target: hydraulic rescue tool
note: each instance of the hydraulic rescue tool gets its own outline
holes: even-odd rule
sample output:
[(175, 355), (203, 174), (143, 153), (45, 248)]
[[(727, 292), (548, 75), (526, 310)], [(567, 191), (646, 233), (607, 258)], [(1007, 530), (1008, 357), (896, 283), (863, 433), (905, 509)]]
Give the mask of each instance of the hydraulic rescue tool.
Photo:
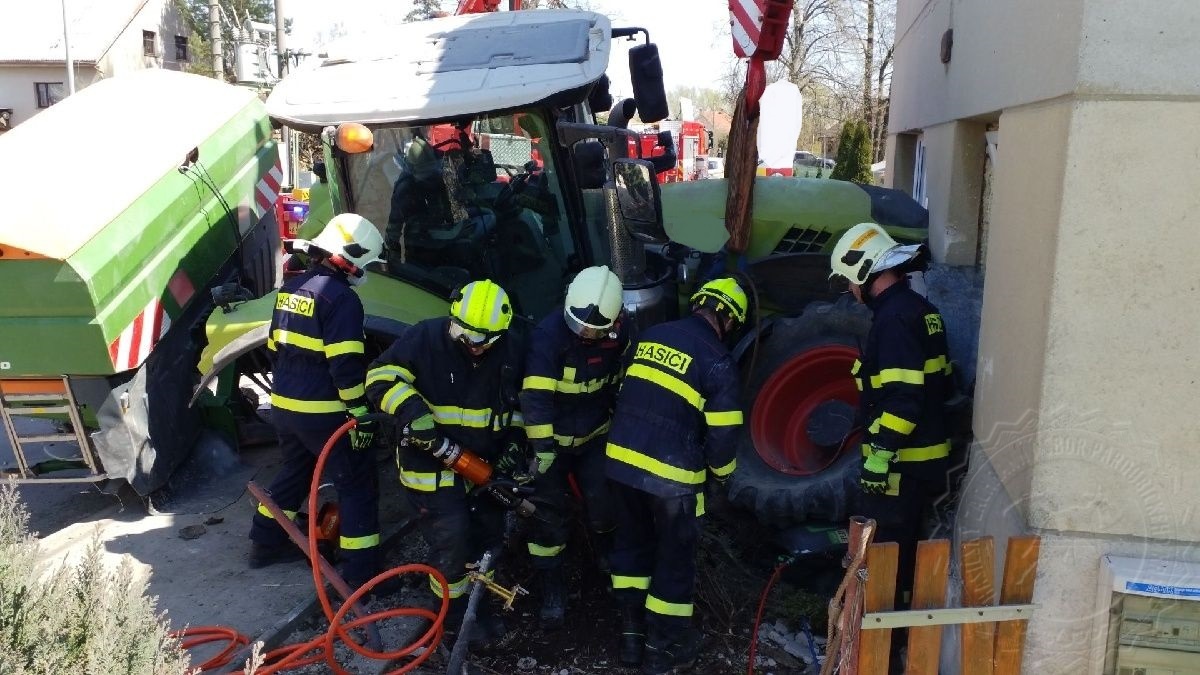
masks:
[[(439, 446), (429, 451), (434, 457), (438, 459), (449, 469), (459, 474), (473, 485), (472, 494), (485, 493), (508, 509), (513, 510), (522, 517), (535, 517), (542, 518), (534, 504), (525, 497), (533, 492), (533, 488), (523, 484), (511, 476), (496, 475), (489, 464), (476, 454), (443, 437)], [(409, 430), (406, 426), (400, 443), (402, 447), (416, 447), (410, 441)]]

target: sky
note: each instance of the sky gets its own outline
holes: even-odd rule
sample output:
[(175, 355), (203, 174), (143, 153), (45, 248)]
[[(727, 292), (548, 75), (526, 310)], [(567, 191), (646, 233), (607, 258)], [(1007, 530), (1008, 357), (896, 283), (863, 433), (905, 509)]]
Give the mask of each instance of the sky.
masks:
[[(648, 30), (652, 41), (658, 44), (664, 68), (666, 89), (670, 91), (678, 86), (720, 89), (722, 77), (733, 57), (728, 25), (729, 18), (726, 0), (584, 0), (584, 4), (594, 11), (607, 15), (615, 26), (639, 26)], [(357, 32), (357, 27), (397, 22), (412, 8), (409, 0), (287, 0), (283, 11), (294, 21), (288, 47), (312, 49), (328, 39), (330, 28), (340, 22), (350, 34)], [(627, 45), (637, 44), (615, 41), (608, 71), (614, 97), (631, 96), (627, 62)], [(443, 7), (453, 12), (456, 0), (443, 0)]]

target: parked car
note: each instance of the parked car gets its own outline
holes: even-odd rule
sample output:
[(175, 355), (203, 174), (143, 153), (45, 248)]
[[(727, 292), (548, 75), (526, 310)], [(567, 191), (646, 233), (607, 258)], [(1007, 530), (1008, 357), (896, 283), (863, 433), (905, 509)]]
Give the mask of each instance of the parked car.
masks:
[(834, 161), (829, 158), (824, 158), (818, 157), (811, 152), (803, 151), (796, 151), (794, 157), (793, 163), (794, 167), (810, 167), (826, 169), (832, 169), (834, 166)]
[(709, 157), (707, 160), (707, 177), (711, 179), (717, 179), (724, 178), (724, 174), (725, 162), (724, 158), (718, 157)]

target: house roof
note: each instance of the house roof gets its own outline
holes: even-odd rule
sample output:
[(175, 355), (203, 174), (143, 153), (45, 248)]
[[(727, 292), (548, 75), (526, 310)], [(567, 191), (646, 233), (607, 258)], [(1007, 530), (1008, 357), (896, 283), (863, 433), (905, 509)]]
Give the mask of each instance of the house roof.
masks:
[[(51, 0), (39, 0), (35, 2), (21, 3), (20, 9), (7, 11), (4, 20), (0, 20), (0, 63), (15, 63), (65, 62), (62, 4)], [(68, 0), (66, 4), (71, 52), (72, 59), (77, 62), (98, 62), (149, 0)]]

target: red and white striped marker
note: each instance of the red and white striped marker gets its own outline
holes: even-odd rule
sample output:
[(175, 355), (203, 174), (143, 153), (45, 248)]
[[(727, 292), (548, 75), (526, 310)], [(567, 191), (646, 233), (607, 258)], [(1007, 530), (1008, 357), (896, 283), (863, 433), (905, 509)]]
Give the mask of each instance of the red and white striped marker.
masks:
[(109, 352), (115, 371), (120, 372), (135, 368), (147, 358), (154, 347), (170, 327), (170, 319), (164, 310), (158, 297), (150, 301), (109, 347)]
[(740, 58), (748, 58), (754, 55), (758, 48), (764, 20), (767, 0), (729, 0), (733, 45), (735, 54)]
[(273, 207), (279, 193), (282, 179), (282, 171), (278, 159), (276, 163), (259, 181), (256, 186), (255, 202), (257, 207), (256, 212), (257, 219), (261, 219), (264, 214)]

